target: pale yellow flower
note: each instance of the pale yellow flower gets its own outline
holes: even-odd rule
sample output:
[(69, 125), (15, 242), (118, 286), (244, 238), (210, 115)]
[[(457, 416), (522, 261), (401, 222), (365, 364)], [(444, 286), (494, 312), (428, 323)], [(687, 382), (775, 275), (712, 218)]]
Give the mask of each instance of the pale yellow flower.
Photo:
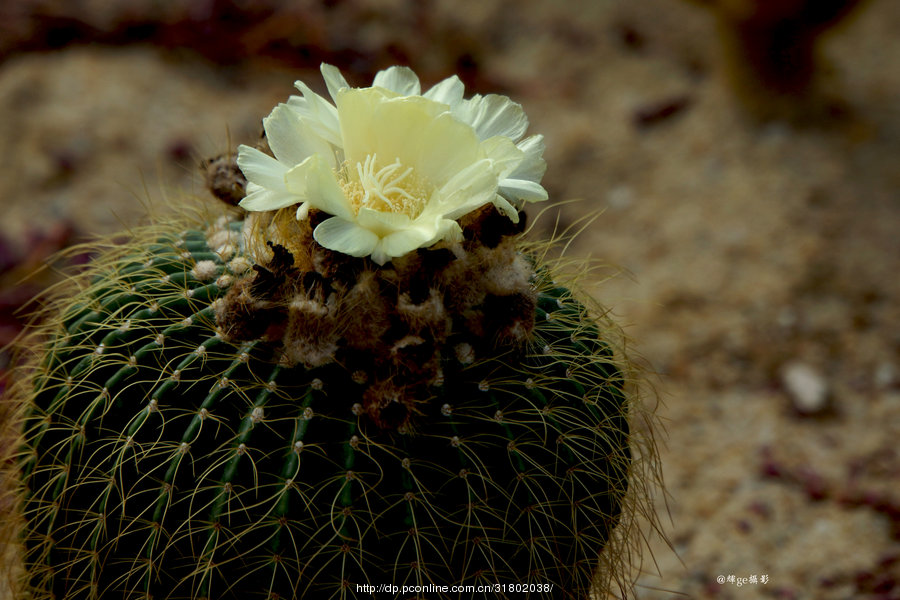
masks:
[(351, 88), (336, 67), (323, 64), (321, 69), (334, 105), (299, 81), (295, 84), (302, 93), (277, 106), (263, 122), (273, 157), (244, 145), (239, 147), (238, 164), (248, 180), (247, 195), (239, 204), (249, 211), (267, 211), (298, 205), (297, 219), (304, 219), (311, 207), (333, 216), (316, 226), (313, 236), (321, 246), (357, 257), (370, 256), (378, 265), (441, 240), (459, 240), (462, 233), (456, 219), (490, 202), (515, 222), (522, 203), (548, 199), (540, 181), (545, 169), (542, 135), (522, 139), (529, 122), (521, 107), (504, 96), (490, 95), (463, 99), (463, 83), (454, 75), (421, 94), (418, 77), (407, 67), (392, 67), (377, 74), (371, 88)]

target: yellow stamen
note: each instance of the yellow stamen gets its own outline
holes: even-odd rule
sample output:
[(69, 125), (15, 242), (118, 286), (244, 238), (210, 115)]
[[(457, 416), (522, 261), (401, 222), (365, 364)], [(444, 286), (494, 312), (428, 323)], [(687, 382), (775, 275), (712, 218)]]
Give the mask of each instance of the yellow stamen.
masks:
[(424, 208), (431, 190), (428, 182), (414, 172), (413, 167), (404, 167), (399, 158), (386, 166), (377, 169), (377, 156), (372, 154), (367, 156), (362, 163), (358, 162), (354, 173), (345, 163), (339, 174), (342, 189), (357, 213), (364, 207), (380, 211), (406, 214), (411, 218), (416, 218)]

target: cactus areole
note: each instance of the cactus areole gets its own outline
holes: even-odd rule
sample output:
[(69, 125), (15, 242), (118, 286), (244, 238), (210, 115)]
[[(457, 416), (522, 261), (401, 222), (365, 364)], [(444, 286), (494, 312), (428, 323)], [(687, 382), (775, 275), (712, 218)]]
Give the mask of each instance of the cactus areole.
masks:
[(625, 376), (606, 322), (554, 282), (549, 269), (521, 243), (524, 203), (545, 200), (541, 136), (523, 137), (528, 122), (520, 106), (501, 96), (463, 98), (462, 83), (453, 76), (423, 93), (413, 72), (397, 66), (377, 74), (372, 88), (351, 88), (335, 68), (322, 66), (333, 104), (298, 82), (302, 94), (277, 107), (264, 121), (268, 151), (240, 146), (236, 161), (247, 183), (241, 206), (205, 220), (181, 217), (134, 232), (132, 241), (106, 250), (78, 280), (79, 290), (50, 304), (43, 348), (34, 362), (25, 425), (25, 594), (36, 599), (523, 598), (588, 598), (594, 589), (603, 549), (620, 517), (631, 462)]

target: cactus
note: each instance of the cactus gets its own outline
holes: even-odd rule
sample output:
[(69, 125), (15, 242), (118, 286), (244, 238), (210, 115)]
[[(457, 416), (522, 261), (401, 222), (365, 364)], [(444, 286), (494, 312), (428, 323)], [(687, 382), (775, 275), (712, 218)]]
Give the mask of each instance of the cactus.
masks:
[(394, 597), (472, 598), (477, 597), (587, 598), (595, 587), (618, 575), (601, 567), (616, 560), (600, 553), (616, 537), (615, 526), (635, 508), (628, 495), (633, 462), (629, 412), (637, 408), (629, 392), (630, 365), (621, 356), (616, 327), (559, 283), (538, 248), (521, 241), (524, 217), (488, 203), (458, 218), (459, 233), (395, 257), (355, 256), (318, 244), (317, 232), (331, 215), (313, 206), (298, 220), (292, 207), (249, 213), (234, 207), (217, 217), (180, 218), (134, 231), (129, 243), (109, 246), (75, 282), (78, 291), (60, 294), (41, 311), (47, 320), (34, 334), (46, 337), (17, 393), (27, 396), (23, 444), (25, 590), (27, 597), (78, 600), (101, 598), (371, 598), (376, 591)]

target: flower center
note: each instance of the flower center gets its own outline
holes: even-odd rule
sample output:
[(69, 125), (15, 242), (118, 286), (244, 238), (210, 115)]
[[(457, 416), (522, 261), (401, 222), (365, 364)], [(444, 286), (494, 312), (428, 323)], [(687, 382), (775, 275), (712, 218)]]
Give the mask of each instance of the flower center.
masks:
[(339, 174), (342, 190), (357, 214), (362, 207), (384, 212), (403, 213), (414, 219), (422, 212), (430, 194), (431, 187), (425, 179), (416, 174), (413, 167), (404, 167), (399, 158), (384, 167), (378, 168), (377, 157), (374, 153), (366, 156), (365, 160), (356, 164), (355, 170), (345, 163)]

